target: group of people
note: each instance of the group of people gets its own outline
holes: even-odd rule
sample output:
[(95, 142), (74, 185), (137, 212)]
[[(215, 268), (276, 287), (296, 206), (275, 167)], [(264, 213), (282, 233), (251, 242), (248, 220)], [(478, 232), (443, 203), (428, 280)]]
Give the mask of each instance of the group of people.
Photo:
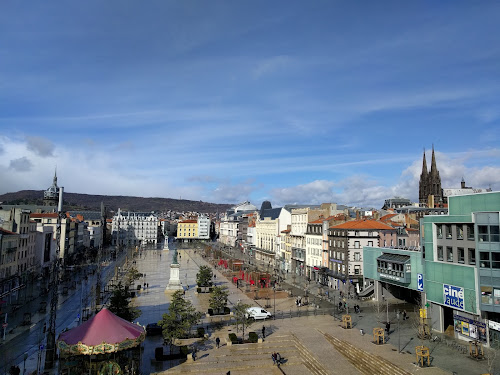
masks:
[(356, 304), (355, 303), (354, 308), (355, 313), (359, 314), (360, 312), (360, 308), (358, 304)]
[(301, 297), (297, 297), (296, 302), (295, 300), (296, 306), (300, 307), (301, 305), (302, 307), (302, 301)]
[(280, 354), (277, 352), (273, 352), (272, 356), (273, 364), (273, 365), (276, 364), (279, 366), (282, 362), (282, 358)]

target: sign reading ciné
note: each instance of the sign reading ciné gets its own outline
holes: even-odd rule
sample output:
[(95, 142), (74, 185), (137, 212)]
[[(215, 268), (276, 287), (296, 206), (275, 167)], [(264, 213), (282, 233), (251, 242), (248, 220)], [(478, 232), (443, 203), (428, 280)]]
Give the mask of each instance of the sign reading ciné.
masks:
[(460, 287), (452, 286), (454, 285), (443, 284), (444, 304), (451, 307), (464, 310), (464, 289)]

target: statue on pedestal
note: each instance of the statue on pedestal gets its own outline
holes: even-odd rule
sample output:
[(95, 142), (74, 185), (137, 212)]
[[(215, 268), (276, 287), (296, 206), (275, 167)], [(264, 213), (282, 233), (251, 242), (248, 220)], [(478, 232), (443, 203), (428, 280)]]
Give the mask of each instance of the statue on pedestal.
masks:
[(172, 261), (172, 262), (170, 266), (170, 277), (169, 282), (165, 290), (165, 292), (172, 292), (178, 290), (183, 290), (183, 287), (180, 280), (180, 265), (178, 262), (178, 253), (176, 247), (173, 254)]

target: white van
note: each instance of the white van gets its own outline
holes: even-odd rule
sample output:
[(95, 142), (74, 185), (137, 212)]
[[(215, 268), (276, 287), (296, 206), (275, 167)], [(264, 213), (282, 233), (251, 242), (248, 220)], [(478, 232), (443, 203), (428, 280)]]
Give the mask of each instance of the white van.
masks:
[(250, 318), (256, 320), (266, 319), (272, 317), (272, 314), (264, 309), (260, 307), (251, 307), (247, 309), (245, 316), (247, 319)]

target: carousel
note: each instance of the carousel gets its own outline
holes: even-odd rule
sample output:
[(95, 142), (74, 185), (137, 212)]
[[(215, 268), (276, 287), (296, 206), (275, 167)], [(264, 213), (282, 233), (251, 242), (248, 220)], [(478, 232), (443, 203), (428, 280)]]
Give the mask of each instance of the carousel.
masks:
[(139, 374), (140, 362), (140, 346), (145, 338), (145, 331), (144, 327), (125, 320), (115, 315), (104, 307), (98, 314), (79, 326), (60, 334), (57, 343), (60, 355), (60, 373), (70, 375), (89, 374), (108, 375), (112, 374), (116, 375)]

